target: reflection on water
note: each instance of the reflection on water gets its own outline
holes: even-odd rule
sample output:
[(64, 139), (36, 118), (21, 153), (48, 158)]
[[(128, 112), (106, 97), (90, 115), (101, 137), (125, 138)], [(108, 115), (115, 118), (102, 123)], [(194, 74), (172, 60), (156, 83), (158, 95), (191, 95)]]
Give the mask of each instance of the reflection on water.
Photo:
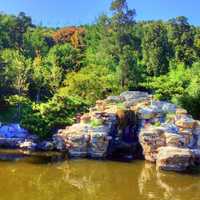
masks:
[[(0, 163), (0, 200), (84, 200), (145, 200), (150, 199), (169, 200), (199, 200), (200, 192), (200, 175), (193, 175), (170, 173), (156, 172), (154, 165), (141, 161), (135, 161), (131, 163), (112, 162), (104, 161), (80, 160), (65, 160), (62, 154), (36, 154), (29, 156), (27, 153), (23, 158), (21, 154), (18, 158), (11, 162), (10, 159), (6, 160), (4, 153), (4, 159)], [(12, 154), (12, 157), (16, 157), (20, 153), (6, 152), (6, 154)]]
[(192, 200), (196, 200), (200, 199), (199, 194), (200, 196), (200, 175), (198, 174), (193, 175), (185, 174), (180, 174), (172, 172), (156, 172), (155, 170), (155, 166), (152, 164), (145, 162), (142, 168), (138, 181), (138, 187), (141, 195), (142, 193), (145, 199), (158, 199), (167, 200), (171, 199), (176, 200)]

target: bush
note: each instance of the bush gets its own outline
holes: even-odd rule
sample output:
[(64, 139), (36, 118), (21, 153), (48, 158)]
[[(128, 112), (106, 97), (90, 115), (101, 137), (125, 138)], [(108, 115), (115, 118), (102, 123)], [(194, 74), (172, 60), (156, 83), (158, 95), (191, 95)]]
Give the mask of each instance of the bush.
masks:
[(183, 95), (185, 91), (185, 90), (189, 85), (191, 77), (190, 76), (190, 70), (185, 68), (186, 67), (182, 64), (177, 65), (179, 66), (174, 67), (171, 66), (170, 72), (168, 74), (159, 76), (160, 77), (152, 77), (147, 79), (146, 83), (141, 84), (148, 89), (153, 90), (154, 93), (157, 98), (163, 100), (170, 100), (174, 97), (178, 97)]
[[(77, 98), (71, 97), (64, 97), (56, 95), (46, 103), (34, 103), (27, 99), (25, 102), (25, 97), (22, 102), (21, 100), (22, 108), (20, 122), (21, 125), (32, 133), (36, 134), (37, 135), (42, 139), (47, 138), (52, 136), (52, 134), (57, 130), (55, 129), (61, 128), (67, 125), (72, 125), (70, 124), (74, 123), (74, 118), (76, 114), (84, 112), (87, 108), (87, 105), (82, 101)], [(17, 101), (14, 102), (17, 103)]]

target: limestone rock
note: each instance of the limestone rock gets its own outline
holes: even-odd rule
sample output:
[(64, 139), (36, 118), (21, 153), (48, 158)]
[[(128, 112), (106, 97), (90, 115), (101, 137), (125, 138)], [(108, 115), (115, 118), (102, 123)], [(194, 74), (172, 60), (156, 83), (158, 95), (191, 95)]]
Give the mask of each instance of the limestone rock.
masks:
[(107, 96), (106, 102), (109, 103), (119, 103), (124, 101), (126, 100), (122, 97), (118, 96), (109, 96), (108, 98)]
[(146, 107), (141, 108), (138, 112), (138, 114), (140, 119), (151, 119), (155, 117), (156, 115), (156, 111), (154, 109)]
[(37, 150), (44, 151), (53, 151), (55, 148), (55, 146), (53, 142), (49, 141), (44, 141), (37, 144)]
[(178, 127), (189, 129), (187, 128), (191, 129), (194, 128), (195, 123), (195, 119), (194, 121), (191, 117), (185, 116), (183, 117), (182, 117), (176, 120), (175, 123)]
[(128, 92), (123, 92), (120, 96), (120, 98), (125, 99), (125, 105), (126, 107), (130, 107), (136, 105), (137, 103), (146, 101), (150, 99), (150, 95), (149, 94), (145, 92), (135, 91), (126, 91)]
[(200, 164), (200, 150), (198, 149), (193, 149), (191, 150), (194, 162), (193, 164), (199, 166)]
[(157, 159), (158, 148), (166, 145), (165, 137), (164, 133), (164, 129), (162, 128), (153, 127), (149, 127), (149, 128), (142, 129), (139, 135), (139, 140), (141, 145), (143, 149), (143, 152), (145, 159), (151, 162), (155, 162)]
[(191, 150), (182, 148), (172, 147), (162, 147), (158, 149), (158, 154), (156, 163), (157, 169), (172, 171), (183, 171), (187, 170), (192, 164), (192, 161), (193, 159)]
[(127, 91), (122, 93), (121, 92), (120, 97), (125, 99), (125, 101), (128, 101), (134, 99), (144, 98), (148, 98), (149, 96), (150, 95), (146, 92), (134, 91)]
[(66, 128), (59, 136), (63, 139), (66, 149), (68, 149), (69, 153), (70, 156), (75, 157), (85, 157), (102, 158), (106, 156), (106, 154), (110, 138), (110, 133), (112, 129), (112, 124), (108, 124), (99, 126), (97, 127), (93, 127), (89, 124), (74, 124), (73, 126), (69, 127)]
[(166, 146), (177, 147), (184, 147), (186, 142), (185, 141), (184, 137), (178, 134), (173, 133), (165, 132), (166, 144)]
[(0, 137), (3, 138), (21, 138), (25, 139), (29, 137), (30, 135), (27, 130), (26, 130), (19, 126), (21, 125), (18, 124), (11, 124), (7, 125), (2, 125), (0, 128)]
[(179, 107), (176, 111), (176, 115), (187, 115), (188, 112), (184, 109), (180, 108)]

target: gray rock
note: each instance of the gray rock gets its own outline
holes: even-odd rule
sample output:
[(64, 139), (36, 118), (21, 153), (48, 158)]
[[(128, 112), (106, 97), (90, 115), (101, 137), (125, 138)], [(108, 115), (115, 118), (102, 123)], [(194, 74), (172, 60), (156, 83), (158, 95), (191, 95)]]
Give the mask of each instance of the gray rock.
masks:
[(35, 150), (37, 146), (37, 144), (30, 140), (25, 140), (25, 141), (20, 143), (19, 145), (20, 149), (27, 150)]
[(188, 149), (183, 148), (171, 147), (162, 147), (158, 149), (157, 161), (156, 162), (157, 169), (159, 169), (169, 171), (186, 171), (193, 163), (193, 156), (192, 152)]
[(126, 100), (122, 97), (118, 96), (109, 96), (108, 98), (107, 96), (106, 102), (109, 103), (117, 103), (125, 101)]
[(21, 128), (19, 124), (11, 124), (7, 125), (2, 125), (0, 128), (0, 137), (3, 138), (24, 138), (24, 139), (28, 138), (30, 134), (29, 135), (28, 131), (22, 128)]
[(147, 92), (133, 91), (128, 91), (121, 93), (120, 96), (121, 97), (125, 99), (125, 101), (136, 100), (136, 99), (145, 98), (145, 99), (149, 98), (149, 94)]
[(55, 149), (55, 146), (53, 142), (49, 141), (44, 141), (42, 142), (38, 144), (37, 143), (37, 148), (38, 150), (47, 151), (51, 151)]

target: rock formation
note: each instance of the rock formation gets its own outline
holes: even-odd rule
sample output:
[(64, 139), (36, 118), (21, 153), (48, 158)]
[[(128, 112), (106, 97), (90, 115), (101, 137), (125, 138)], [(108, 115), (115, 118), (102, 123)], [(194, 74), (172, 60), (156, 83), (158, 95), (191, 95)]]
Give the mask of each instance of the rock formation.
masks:
[(120, 96), (111, 96), (102, 101), (97, 101), (96, 106), (90, 109), (88, 113), (83, 115), (80, 122), (72, 126), (62, 130), (59, 130), (59, 132), (54, 138), (62, 142), (64, 148), (68, 149), (71, 156), (75, 156), (99, 158), (104, 158), (108, 156), (115, 156), (128, 155), (132, 160), (135, 156), (140, 145), (145, 159), (145, 160), (156, 163), (158, 169), (179, 171), (183, 171), (197, 163), (199, 164), (200, 146), (200, 122), (195, 120), (188, 114), (186, 110), (177, 107), (176, 105), (163, 101), (154, 100), (154, 97), (145, 92), (133, 91), (123, 92)]
[[(104, 100), (97, 101), (95, 106), (90, 108), (89, 112), (82, 115), (77, 123), (73, 125), (60, 130), (53, 136), (52, 141), (35, 142), (23, 137), (18, 144), (18, 148), (28, 149), (51, 150), (67, 151), (71, 157), (109, 158), (114, 159), (126, 159), (131, 160), (136, 158), (142, 154), (146, 160), (151, 162), (156, 163), (158, 169), (181, 171), (187, 170), (191, 166), (200, 164), (200, 122), (192, 118), (184, 109), (180, 108), (173, 104), (163, 101), (155, 100), (153, 96), (145, 92), (133, 91), (127, 91), (118, 96), (111, 96)], [(5, 139), (6, 137), (1, 131), (0, 127), (0, 136)]]

